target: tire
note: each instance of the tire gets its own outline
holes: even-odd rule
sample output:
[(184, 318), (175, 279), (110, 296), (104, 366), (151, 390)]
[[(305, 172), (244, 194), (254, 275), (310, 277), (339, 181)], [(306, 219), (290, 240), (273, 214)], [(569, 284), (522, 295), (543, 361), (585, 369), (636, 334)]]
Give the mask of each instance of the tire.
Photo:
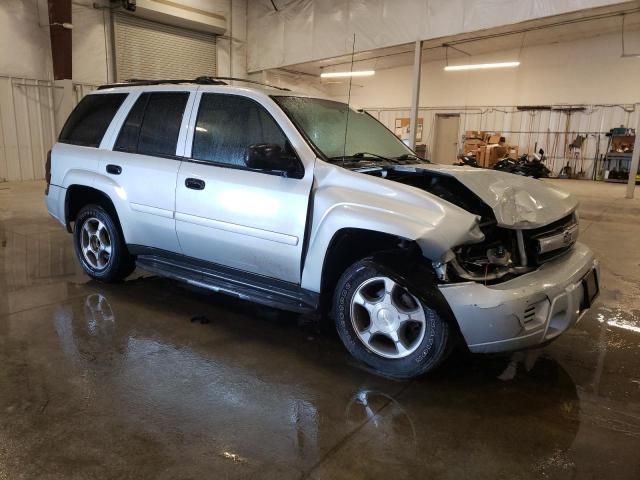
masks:
[(355, 263), (344, 272), (336, 287), (333, 303), (333, 315), (340, 338), (351, 355), (384, 376), (400, 379), (412, 378), (434, 370), (448, 355), (452, 350), (454, 331), (435, 309), (426, 304), (419, 298), (428, 298), (432, 295), (417, 295), (419, 289), (389, 267), (372, 259), (366, 259)]
[(103, 282), (110, 283), (121, 281), (134, 271), (135, 265), (134, 258), (129, 254), (120, 229), (117, 222), (109, 212), (99, 205), (90, 204), (82, 208), (76, 217), (74, 229), (74, 244), (76, 255), (84, 271), (92, 278)]

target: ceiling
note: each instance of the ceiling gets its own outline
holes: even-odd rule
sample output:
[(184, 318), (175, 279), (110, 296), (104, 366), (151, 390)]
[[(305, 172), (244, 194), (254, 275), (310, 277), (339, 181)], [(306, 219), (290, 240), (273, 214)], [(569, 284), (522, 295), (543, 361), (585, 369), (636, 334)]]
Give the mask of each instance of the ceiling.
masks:
[[(548, 17), (492, 29), (425, 41), (423, 45), (423, 63), (445, 59), (445, 49), (442, 44), (451, 45), (446, 50), (447, 58), (455, 60), (470, 56), (539, 45), (559, 43), (613, 33), (621, 32), (623, 15), (625, 20), (625, 32), (637, 32), (640, 28), (640, 1), (636, 4), (626, 4), (587, 10), (552, 17)], [(413, 64), (413, 44), (405, 44), (397, 46), (356, 53), (354, 57), (354, 69), (371, 69), (380, 70)], [(277, 70), (294, 73), (311, 75), (317, 77), (323, 71), (349, 70), (352, 55), (345, 55), (337, 57), (287, 66)], [(636, 52), (640, 51), (640, 43), (627, 34), (627, 50)]]

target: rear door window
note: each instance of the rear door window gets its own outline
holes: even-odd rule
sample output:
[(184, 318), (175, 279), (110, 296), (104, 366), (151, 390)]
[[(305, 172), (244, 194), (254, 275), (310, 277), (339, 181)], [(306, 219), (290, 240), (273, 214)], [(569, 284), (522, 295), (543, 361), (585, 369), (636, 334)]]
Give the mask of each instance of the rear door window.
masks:
[(108, 94), (90, 94), (86, 96), (80, 101), (67, 120), (59, 136), (59, 142), (83, 146), (94, 147), (98, 147), (106, 131), (118, 110), (128, 95), (127, 93), (113, 93)]
[(142, 94), (131, 109), (122, 127), (114, 147), (115, 150), (148, 155), (167, 156), (176, 156), (176, 147), (184, 112), (189, 96), (189, 92), (153, 92)]

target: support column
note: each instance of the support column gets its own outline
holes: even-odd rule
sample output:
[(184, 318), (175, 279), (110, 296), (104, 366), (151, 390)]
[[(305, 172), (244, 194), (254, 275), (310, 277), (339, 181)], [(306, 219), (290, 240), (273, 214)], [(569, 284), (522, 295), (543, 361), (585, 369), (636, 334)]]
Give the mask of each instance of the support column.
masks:
[(72, 24), (72, 17), (71, 0), (48, 0), (48, 10), (51, 47), (53, 66), (54, 80), (72, 79), (72, 31), (63, 27), (63, 23)]
[[(638, 170), (640, 158), (640, 112), (638, 112), (638, 119), (635, 132), (636, 134), (633, 153), (629, 173), (629, 177), (627, 187), (626, 198), (631, 199), (634, 197), (634, 193), (636, 177)], [(638, 108), (638, 105), (635, 106)]]
[(419, 100), (421, 77), (422, 51), (423, 41), (416, 41), (415, 45), (412, 86), (412, 102), (411, 106), (410, 129), (409, 133), (410, 137), (409, 147), (413, 150), (415, 150), (416, 142), (416, 137), (418, 117)]

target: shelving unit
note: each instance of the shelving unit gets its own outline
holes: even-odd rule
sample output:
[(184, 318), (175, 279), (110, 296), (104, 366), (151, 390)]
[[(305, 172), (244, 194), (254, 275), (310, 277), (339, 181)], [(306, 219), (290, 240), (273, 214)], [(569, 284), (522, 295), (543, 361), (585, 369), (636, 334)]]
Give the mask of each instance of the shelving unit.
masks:
[[(615, 133), (616, 128), (610, 133), (607, 152), (603, 161), (603, 170), (609, 172), (608, 177), (603, 179), (605, 182), (616, 183), (627, 183), (629, 176), (630, 168), (633, 152), (631, 151), (621, 152), (617, 151), (620, 145), (633, 145), (635, 141), (635, 135), (628, 132), (622, 133)], [(636, 178), (636, 183), (640, 183), (637, 177)], [(635, 173), (636, 176), (640, 171)]]

